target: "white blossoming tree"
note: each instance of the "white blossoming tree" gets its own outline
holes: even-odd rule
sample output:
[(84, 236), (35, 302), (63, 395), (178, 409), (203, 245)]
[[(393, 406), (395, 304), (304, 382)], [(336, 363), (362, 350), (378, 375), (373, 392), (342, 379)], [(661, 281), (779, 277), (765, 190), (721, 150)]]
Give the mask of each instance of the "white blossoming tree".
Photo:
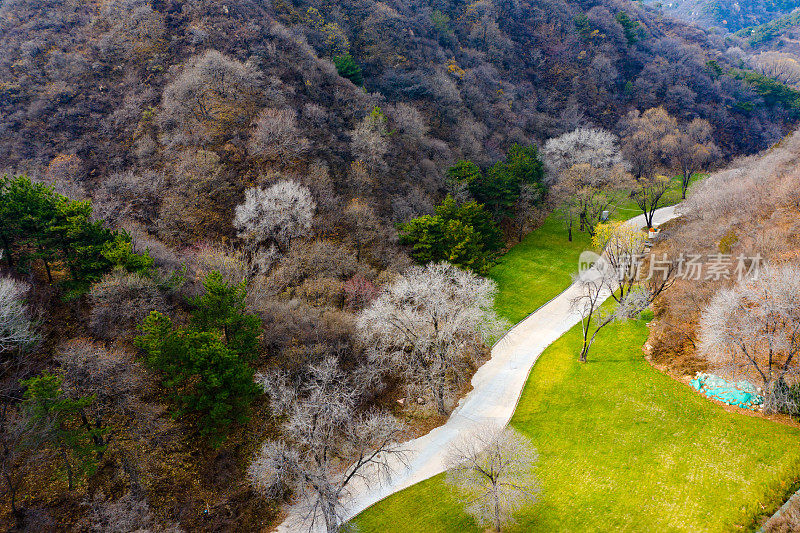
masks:
[(25, 302), (25, 296), (28, 291), (29, 287), (25, 284), (8, 277), (0, 277), (0, 353), (23, 350), (36, 344), (41, 339), (35, 329), (30, 310)]
[(463, 380), (484, 349), (486, 341), (503, 331), (505, 324), (494, 312), (493, 303), (497, 288), (494, 282), (444, 262), (413, 267), (386, 288), (358, 317), (357, 326), (364, 342), (371, 348), (377, 359), (402, 374), (411, 392), (425, 395), (433, 399), (440, 414), (448, 414), (446, 404), (450, 395)]
[(308, 188), (293, 181), (284, 180), (264, 189), (256, 187), (248, 189), (245, 193), (245, 202), (236, 208), (234, 222), (240, 238), (244, 239), (257, 247), (276, 248), (282, 253), (286, 253), (292, 240), (310, 234), (316, 204)]

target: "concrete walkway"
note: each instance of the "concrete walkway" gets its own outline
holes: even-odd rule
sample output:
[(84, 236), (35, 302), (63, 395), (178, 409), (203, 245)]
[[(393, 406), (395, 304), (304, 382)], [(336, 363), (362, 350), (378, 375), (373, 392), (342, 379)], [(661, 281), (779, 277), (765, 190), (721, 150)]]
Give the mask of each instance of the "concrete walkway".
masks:
[[(492, 348), (491, 357), (476, 373), (471, 381), (473, 389), (463, 398), (446, 423), (425, 435), (404, 444), (403, 448), (408, 451), (406, 465), (398, 464), (390, 481), (383, 484), (373, 483), (368, 485), (360, 481), (351, 488), (352, 498), (346, 505), (346, 518), (350, 519), (387, 496), (434, 476), (444, 471), (444, 457), (449, 444), (462, 434), (481, 424), (492, 423), (505, 427), (513, 414), (533, 364), (547, 347), (579, 322), (580, 316), (570, 309), (572, 300), (578, 293), (578, 286), (572, 285), (515, 326)], [(655, 213), (654, 224), (659, 225), (677, 216), (674, 207), (665, 207)], [(299, 531), (298, 526), (287, 520), (276, 529), (282, 533)], [(644, 216), (640, 215), (627, 221), (637, 227), (645, 227)]]

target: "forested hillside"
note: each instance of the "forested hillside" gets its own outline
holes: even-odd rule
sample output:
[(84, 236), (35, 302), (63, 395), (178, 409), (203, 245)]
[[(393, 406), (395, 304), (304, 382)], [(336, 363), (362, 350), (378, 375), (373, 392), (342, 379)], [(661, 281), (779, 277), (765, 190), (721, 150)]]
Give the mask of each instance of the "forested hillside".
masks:
[(785, 14), (800, 6), (796, 0), (744, 0), (737, 2), (730, 2), (722, 0), (672, 0), (660, 4), (668, 14), (707, 27), (713, 27), (733, 33), (747, 27), (764, 24)]
[(790, 46), (795, 39), (798, 24), (800, 24), (800, 10), (797, 9), (789, 13), (759, 25), (755, 25), (744, 28), (736, 32), (737, 36), (744, 38), (749, 45), (755, 47), (761, 47), (770, 46), (781, 49)]
[[(482, 277), (501, 253), (560, 205), (571, 230), (590, 232), (617, 194), (654, 209), (671, 183), (660, 172), (681, 172), (684, 193), (695, 172), (717, 160), (761, 150), (782, 138), (800, 116), (800, 94), (789, 82), (751, 68), (719, 38), (625, 0), (311, 2), (279, 0), (140, 0), (102, 1), (0, 0), (0, 176), (0, 289), (0, 472), (2, 476), (1, 528), (24, 530), (255, 530), (276, 524), (291, 493), (339, 502), (345, 489), (340, 474), (355, 458), (442, 422), (504, 326), (493, 311), (494, 285)], [(423, 331), (396, 335), (397, 316), (412, 317)], [(637, 198), (627, 170), (642, 184)]]
[[(363, 2), (324, 5), (278, 2), (271, 6), (255, 2), (205, 3), (201, 2), (53, 3), (6, 1), (2, 7), (2, 167), (44, 176), (61, 176), (98, 194), (97, 185), (113, 181), (119, 187), (137, 181), (123, 172), (167, 174), (158, 182), (170, 198), (180, 187), (171, 175), (189, 151), (201, 149), (220, 158), (214, 169), (229, 186), (215, 193), (215, 207), (230, 210), (246, 182), (271, 169), (306, 174), (309, 165), (326, 166), (336, 192), (370, 194), (379, 197), (383, 216), (404, 218), (403, 209), (422, 211), (442, 187), (442, 167), (460, 156), (484, 164), (498, 160), (513, 141), (541, 140), (585, 122), (611, 128), (626, 110), (662, 105), (682, 118), (698, 116), (711, 120), (720, 144), (730, 152), (753, 151), (781, 138), (790, 112), (763, 107), (761, 98), (746, 84), (707, 65), (713, 59), (723, 70), (732, 65), (701, 32), (663, 20), (637, 6), (615, 2), (574, 2), (398, 4)], [(351, 134), (376, 104), (389, 121), (381, 142), (351, 142)], [(279, 120), (288, 129), (266, 149), (259, 149), (250, 138), (258, 114), (263, 125)], [(351, 55), (367, 92), (338, 75), (330, 60)], [(152, 202), (150, 219), (166, 218), (164, 202)], [(358, 159), (375, 167), (360, 171), (349, 164)], [(211, 223), (208, 229), (222, 234), (230, 229)], [(376, 179), (382, 173), (395, 174), (395, 180)]]

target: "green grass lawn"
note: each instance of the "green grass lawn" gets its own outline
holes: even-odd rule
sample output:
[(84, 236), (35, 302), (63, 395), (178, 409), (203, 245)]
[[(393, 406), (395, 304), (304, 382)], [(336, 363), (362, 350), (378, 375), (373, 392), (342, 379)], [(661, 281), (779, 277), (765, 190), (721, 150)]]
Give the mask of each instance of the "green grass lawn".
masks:
[[(572, 280), (571, 276), (577, 269), (579, 256), (582, 251), (592, 249), (588, 233), (573, 230), (573, 242), (568, 242), (566, 229), (556, 215), (551, 215), (544, 221), (543, 225), (532, 232), (503, 256), (488, 275), (497, 282), (499, 290), (495, 304), (498, 313), (514, 325), (568, 287)], [(613, 212), (612, 219), (623, 220), (639, 215), (641, 211), (632, 200), (626, 200)], [(662, 205), (667, 206), (681, 201), (680, 179), (674, 179), (671, 189), (664, 196)]]
[[(511, 425), (530, 438), (541, 455), (536, 474), (541, 484), (540, 502), (518, 514), (518, 523), (508, 531), (721, 531), (750, 529), (757, 516), (777, 508), (800, 475), (800, 429), (726, 411), (647, 365), (640, 350), (648, 332), (642, 320), (608, 327), (595, 344), (588, 365), (576, 362), (581, 340), (578, 326), (544, 351), (530, 375)], [(386, 499), (358, 516), (357, 524), (361, 532), (482, 532), (464, 513), (453, 490), (438, 476)]]
[[(511, 424), (533, 441), (541, 456), (536, 474), (542, 487), (539, 503), (520, 513), (518, 524), (509, 531), (707, 531), (746, 530), (759, 515), (776, 509), (800, 477), (800, 430), (756, 418), (728, 412), (647, 365), (640, 350), (648, 335), (642, 320), (609, 326), (601, 334), (586, 365), (577, 362), (580, 345), (579, 325), (548, 348), (534, 365)], [(589, 247), (588, 235), (577, 232), (571, 244), (559, 220), (552, 217), (511, 250), (490, 273), (500, 289), (495, 303), (500, 314), (516, 323), (569, 285), (581, 251)], [(439, 476), (391, 496), (360, 515), (356, 521), (361, 532), (481, 532), (463, 510), (456, 495)], [(615, 216), (623, 220), (640, 213), (626, 202)], [(679, 181), (670, 193), (666, 206), (680, 200)]]
[(563, 224), (554, 214), (545, 220), (542, 226), (529, 234), (520, 243), (507, 252), (490, 271), (489, 276), (497, 282), (499, 290), (495, 302), (495, 307), (500, 315), (515, 324), (568, 287), (571, 283), (571, 274), (577, 271), (579, 254), (591, 247), (589, 235), (584, 232), (573, 232), (573, 241), (569, 242)]

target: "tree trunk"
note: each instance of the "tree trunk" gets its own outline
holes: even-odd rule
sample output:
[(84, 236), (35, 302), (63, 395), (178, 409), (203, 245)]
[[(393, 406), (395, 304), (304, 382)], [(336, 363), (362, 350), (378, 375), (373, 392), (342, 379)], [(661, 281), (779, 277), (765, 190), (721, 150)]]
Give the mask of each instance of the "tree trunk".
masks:
[(16, 503), (16, 492), (11, 494), (11, 498), (12, 512), (14, 519), (15, 526), (22, 532), (24, 525), (24, 514), (21, 509), (17, 508)]
[(612, 321), (612, 318), (608, 318), (597, 327), (592, 335), (588, 340), (588, 343), (585, 343), (585, 348), (581, 355), (581, 362), (586, 363), (588, 359), (588, 353), (597, 335), (601, 329)]
[[(109, 431), (104, 439), (103, 434), (103, 423), (102, 419), (98, 417), (95, 421), (95, 429), (97, 430), (96, 441), (99, 447), (104, 448), (108, 445), (112, 435)], [(102, 459), (105, 449), (100, 449), (97, 453), (98, 459)]]
[(16, 504), (16, 489), (11, 482), (7, 482), (9, 487), (10, 501), (12, 512), (15, 517), (19, 514), (19, 511)]
[(682, 199), (685, 200), (686, 198), (686, 194), (691, 178), (691, 173), (687, 174), (685, 171), (683, 175), (682, 186)]
[(572, 242), (573, 238), (572, 231), (572, 224), (571, 222), (568, 226), (568, 242)]
[(13, 481), (10, 475), (6, 472), (4, 475), (8, 489), (7, 489), (10, 496), (10, 501), (12, 512), (15, 517), (15, 520), (17, 520), (17, 516), (21, 514), (16, 504), (17, 486)]
[(49, 264), (49, 262), (45, 259), (43, 260), (49, 283), (52, 283), (53, 279), (52, 280), (51, 270)]
[(440, 383), (436, 392), (437, 409), (439, 414), (446, 415), (448, 414), (444, 402), (444, 385)]
[(500, 504), (498, 496), (496, 487), (495, 486), (494, 497), (494, 509), (495, 529), (497, 533), (501, 532), (500, 508)]
[(582, 329), (582, 346), (581, 351), (579, 357), (579, 361), (583, 363), (587, 362), (588, 349), (588, 345), (587, 340), (588, 340), (589, 328), (591, 324), (592, 320), (593, 312), (589, 314), (588, 321), (585, 322), (585, 326), (583, 320), (581, 321)]
[[(17, 506), (17, 494), (23, 479), (20, 479), (15, 483), (8, 470), (5, 470), (3, 476), (6, 482), (8, 492), (10, 499), (10, 503), (15, 527), (20, 531), (24, 530), (24, 514), (21, 509)], [(10, 450), (5, 449), (4, 453), (8, 454)]]
[(14, 264), (9, 243), (5, 235), (2, 238), (3, 243), (6, 254), (7, 261), (10, 268), (14, 268)]
[(339, 525), (337, 519), (336, 520), (335, 505), (332, 503), (327, 501), (323, 503), (323, 512), (325, 520), (327, 533), (337, 533), (339, 530)]
[(71, 464), (65, 449), (62, 447), (62, 457), (67, 471), (68, 481), (68, 490), (71, 492), (73, 488), (73, 474)]

